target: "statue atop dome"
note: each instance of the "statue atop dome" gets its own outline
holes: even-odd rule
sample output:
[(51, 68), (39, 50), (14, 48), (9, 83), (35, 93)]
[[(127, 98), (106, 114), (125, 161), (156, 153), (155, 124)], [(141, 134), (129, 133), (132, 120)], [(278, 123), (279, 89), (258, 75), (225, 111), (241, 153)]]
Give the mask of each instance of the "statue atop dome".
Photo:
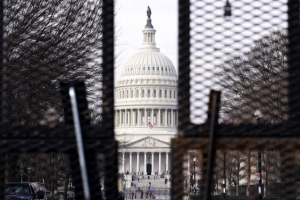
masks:
[(151, 18), (151, 10), (149, 6), (148, 5), (147, 14), (148, 18)]
[(149, 6), (148, 5), (147, 12), (146, 11), (148, 18), (147, 19), (147, 23), (145, 27), (146, 28), (153, 28), (153, 26), (151, 22), (151, 10)]

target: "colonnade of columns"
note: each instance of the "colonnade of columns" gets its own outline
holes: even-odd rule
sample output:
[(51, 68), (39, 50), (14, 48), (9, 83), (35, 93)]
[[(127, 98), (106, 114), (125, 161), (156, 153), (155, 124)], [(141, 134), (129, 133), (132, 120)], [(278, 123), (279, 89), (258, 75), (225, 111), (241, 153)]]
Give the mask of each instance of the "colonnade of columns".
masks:
[(171, 109), (151, 108), (142, 108), (138, 109), (125, 109), (115, 110), (115, 125), (118, 126), (122, 126), (126, 127), (133, 126), (148, 126), (149, 121), (150, 123), (156, 126), (167, 127), (176, 127), (177, 125), (177, 109)]
[(159, 175), (163, 173), (169, 173), (169, 152), (122, 152), (122, 168), (121, 172), (129, 174), (142, 175), (140, 174), (147, 175), (147, 164), (151, 164), (151, 175), (154, 175), (157, 171)]

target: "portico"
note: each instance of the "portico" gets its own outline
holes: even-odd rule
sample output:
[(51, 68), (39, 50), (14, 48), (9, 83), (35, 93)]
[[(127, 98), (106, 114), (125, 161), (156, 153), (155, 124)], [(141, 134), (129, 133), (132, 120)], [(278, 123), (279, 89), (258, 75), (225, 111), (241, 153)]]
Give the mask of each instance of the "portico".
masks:
[(170, 164), (169, 155), (170, 152), (169, 143), (168, 143), (149, 136), (136, 141), (129, 144), (126, 149), (120, 149), (119, 153), (122, 158), (122, 167), (119, 172), (124, 174), (141, 175), (155, 175), (155, 171), (159, 175), (163, 173), (169, 173), (170, 169), (169, 168)]
[[(124, 174), (128, 173), (134, 175), (154, 175), (157, 171), (159, 175), (163, 173), (169, 173), (170, 160), (169, 159), (169, 151), (164, 151), (166, 152), (157, 151), (159, 152), (122, 152), (122, 163), (123, 169), (121, 173), (125, 173)], [(147, 174), (147, 164), (151, 164), (151, 174)]]

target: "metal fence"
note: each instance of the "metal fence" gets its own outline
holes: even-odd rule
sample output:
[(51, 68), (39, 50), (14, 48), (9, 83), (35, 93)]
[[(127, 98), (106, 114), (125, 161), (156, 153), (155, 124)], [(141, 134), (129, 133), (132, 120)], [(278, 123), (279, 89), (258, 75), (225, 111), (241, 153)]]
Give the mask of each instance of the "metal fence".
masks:
[[(300, 158), (299, 122), (300, 114), (299, 94), (300, 56), (299, 0), (277, 1), (262, 0), (192, 1), (179, 0), (179, 33), (178, 138), (172, 139), (172, 169), (171, 200), (183, 199), (192, 189), (199, 179), (200, 195), (190, 197), (201, 199), (213, 199), (217, 197), (236, 200), (243, 189), (231, 189), (247, 185), (244, 197), (253, 199), (272, 198), (296, 199), (299, 195), (298, 189)], [(118, 199), (118, 145), (114, 137), (114, 2), (109, 0), (97, 1), (29, 1), (8, 0), (0, 2), (1, 18), (1, 82), (0, 92), (1, 96), (0, 117), (1, 123), (0, 146), (0, 198), (4, 199), (5, 182), (19, 181), (29, 181), (44, 182), (49, 188), (50, 197), (58, 186), (64, 186), (63, 196), (68, 197), (68, 188), (75, 188), (75, 199), (102, 199), (101, 189), (105, 189), (106, 199)], [(190, 190), (186, 188), (184, 180), (188, 180)]]

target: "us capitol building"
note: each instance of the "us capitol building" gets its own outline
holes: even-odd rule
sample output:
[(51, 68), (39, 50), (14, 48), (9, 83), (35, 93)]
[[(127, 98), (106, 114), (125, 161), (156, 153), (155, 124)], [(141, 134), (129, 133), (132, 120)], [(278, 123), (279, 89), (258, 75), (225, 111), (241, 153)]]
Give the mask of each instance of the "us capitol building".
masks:
[(146, 27), (142, 30), (143, 36), (143, 44), (136, 54), (131, 57), (122, 69), (121, 76), (115, 87), (115, 131), (117, 139), (121, 144), (119, 150), (119, 154), (121, 154), (121, 166), (118, 172), (130, 175), (154, 175), (169, 174), (170, 170), (170, 139), (176, 136), (178, 120), (177, 105), (177, 74), (174, 66), (168, 57), (161, 53), (155, 42), (155, 35), (156, 31), (151, 22), (151, 11), (148, 6), (147, 17), (148, 15)]

